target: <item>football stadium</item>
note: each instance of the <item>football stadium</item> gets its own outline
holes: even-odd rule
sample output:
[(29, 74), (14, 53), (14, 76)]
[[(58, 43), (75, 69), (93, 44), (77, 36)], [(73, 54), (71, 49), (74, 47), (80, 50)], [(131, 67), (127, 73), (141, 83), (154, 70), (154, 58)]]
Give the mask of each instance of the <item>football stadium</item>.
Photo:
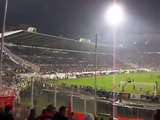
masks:
[[(6, 116), (12, 116), (14, 120), (59, 120), (63, 119), (68, 120), (119, 120), (154, 120), (160, 107), (160, 58), (159, 53), (160, 37), (159, 33), (150, 33), (122, 35), (117, 36), (117, 32), (115, 26), (113, 28), (113, 41), (109, 44), (105, 44), (101, 43), (98, 34), (95, 35), (95, 40), (86, 39), (82, 37), (79, 39), (73, 39), (61, 36), (52, 35), (40, 32), (34, 27), (30, 27), (25, 30), (5, 30), (5, 26), (0, 34), (1, 41), (0, 82), (0, 110), (1, 108), (0, 119), (4, 120)], [(86, 119), (87, 115), (92, 118)], [(5, 18), (2, 25), (5, 25)], [(121, 12), (119, 8), (117, 12)], [(9, 109), (9, 113), (5, 111)], [(29, 118), (34, 116), (34, 119)], [(115, 21), (119, 22), (117, 18)], [(114, 5), (117, 2), (113, 2)], [(115, 20), (111, 20), (112, 23)], [(4, 18), (6, 17), (4, 13)]]

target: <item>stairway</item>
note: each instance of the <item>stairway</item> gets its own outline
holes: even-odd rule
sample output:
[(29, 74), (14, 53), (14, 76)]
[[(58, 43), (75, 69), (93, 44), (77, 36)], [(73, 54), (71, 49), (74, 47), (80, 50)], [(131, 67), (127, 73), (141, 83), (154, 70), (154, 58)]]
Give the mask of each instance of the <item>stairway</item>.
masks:
[(25, 60), (14, 54), (6, 47), (4, 45), (3, 49), (4, 53), (8, 55), (11, 59), (12, 61), (18, 63), (21, 67), (25, 67), (24, 68), (29, 70), (33, 72), (39, 73), (40, 69), (40, 67), (39, 66), (32, 63), (26, 60)]

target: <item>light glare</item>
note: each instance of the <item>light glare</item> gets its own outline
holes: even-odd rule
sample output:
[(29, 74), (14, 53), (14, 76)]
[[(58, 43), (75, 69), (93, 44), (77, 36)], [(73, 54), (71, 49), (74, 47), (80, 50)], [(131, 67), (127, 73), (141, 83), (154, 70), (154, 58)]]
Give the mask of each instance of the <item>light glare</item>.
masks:
[(123, 18), (123, 14), (122, 9), (119, 5), (115, 4), (114, 4), (108, 9), (107, 14), (107, 19), (109, 23), (110, 24), (114, 26), (116, 26), (120, 24), (122, 22)]

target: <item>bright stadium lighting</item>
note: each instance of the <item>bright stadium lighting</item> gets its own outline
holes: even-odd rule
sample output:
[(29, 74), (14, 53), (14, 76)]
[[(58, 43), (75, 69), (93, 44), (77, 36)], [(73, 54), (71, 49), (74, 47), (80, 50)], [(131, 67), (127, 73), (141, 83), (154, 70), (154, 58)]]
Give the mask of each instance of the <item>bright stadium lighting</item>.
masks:
[(108, 10), (106, 15), (107, 19), (107, 21), (108, 21), (110, 25), (115, 26), (119, 25), (122, 21), (123, 19), (123, 10), (122, 9), (118, 4), (114, 3), (114, 4), (110, 6)]

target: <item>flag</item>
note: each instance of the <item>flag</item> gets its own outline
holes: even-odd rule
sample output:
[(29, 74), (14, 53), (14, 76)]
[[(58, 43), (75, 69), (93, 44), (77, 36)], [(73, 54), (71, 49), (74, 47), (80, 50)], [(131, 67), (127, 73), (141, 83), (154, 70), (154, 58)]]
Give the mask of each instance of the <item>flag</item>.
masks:
[(70, 101), (67, 107), (67, 117), (70, 117), (71, 115), (71, 103)]
[(4, 97), (0, 97), (0, 109), (1, 107), (4, 111), (6, 105), (12, 106), (11, 107), (13, 111), (13, 102), (15, 97), (13, 96), (2, 96)]

